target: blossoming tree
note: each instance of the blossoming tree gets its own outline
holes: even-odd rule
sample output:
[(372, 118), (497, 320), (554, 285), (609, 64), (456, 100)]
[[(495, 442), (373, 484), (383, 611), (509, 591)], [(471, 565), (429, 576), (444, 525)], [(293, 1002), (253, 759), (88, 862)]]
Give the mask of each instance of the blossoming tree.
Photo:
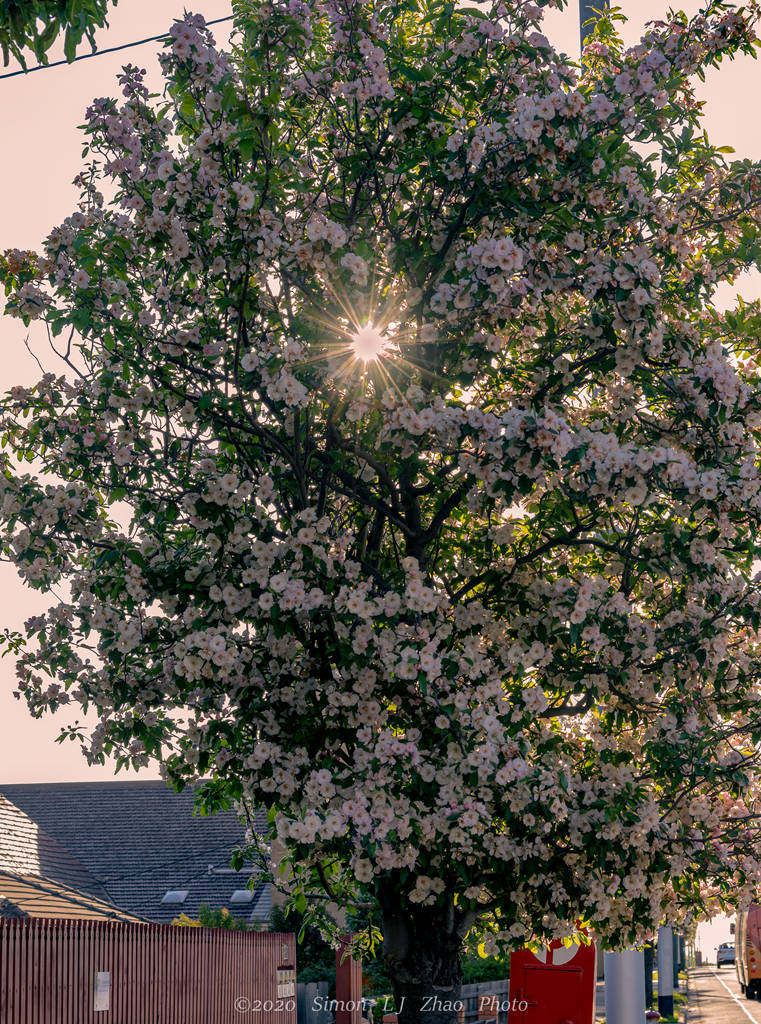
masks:
[(661, 921), (750, 894), (758, 881), (760, 547), (761, 491), (758, 305), (720, 313), (712, 302), (717, 286), (759, 259), (759, 167), (727, 160), (703, 135), (692, 83), (724, 58), (754, 49), (753, 13), (713, 2), (700, 18), (652, 24), (641, 43), (626, 52), (606, 22), (577, 68), (540, 34), (541, 8), (519, 0), (461, 8), (448, 0), (258, 0), (240, 5), (236, 50), (222, 54), (197, 15), (175, 25), (162, 61), (167, 97), (149, 96), (140, 69), (125, 68), (122, 100), (96, 99), (87, 114), (88, 151), (80, 209), (49, 235), (42, 255), (10, 251), (3, 264), (11, 314), (45, 321), (66, 368), (4, 398), (4, 472), (0, 489), (5, 548), (28, 585), (59, 595), (17, 640), (19, 685), (35, 715), (70, 703), (98, 713), (94, 732), (77, 727), (90, 759), (159, 760), (171, 783), (198, 782), (210, 809), (229, 798), (263, 809), (291, 864), (282, 879), (303, 907), (319, 893), (340, 905), (377, 905), (387, 963), (407, 1022), (417, 1021), (424, 996), (457, 992), (461, 940), (478, 923), (489, 947), (571, 934), (580, 921), (613, 945), (641, 938)]

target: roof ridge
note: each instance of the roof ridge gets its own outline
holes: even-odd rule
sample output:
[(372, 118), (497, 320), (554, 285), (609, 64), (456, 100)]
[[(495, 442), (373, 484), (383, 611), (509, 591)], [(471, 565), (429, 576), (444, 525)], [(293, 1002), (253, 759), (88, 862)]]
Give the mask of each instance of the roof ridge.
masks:
[[(103, 787), (112, 786), (123, 787), (152, 786), (164, 788), (177, 793), (163, 779), (149, 779), (137, 780), (116, 779), (112, 780), (89, 780), (13, 783), (6, 783), (0, 782), (0, 794), (7, 789), (17, 789), (48, 788), (52, 789), (90, 787)], [(190, 785), (189, 789), (194, 788)]]

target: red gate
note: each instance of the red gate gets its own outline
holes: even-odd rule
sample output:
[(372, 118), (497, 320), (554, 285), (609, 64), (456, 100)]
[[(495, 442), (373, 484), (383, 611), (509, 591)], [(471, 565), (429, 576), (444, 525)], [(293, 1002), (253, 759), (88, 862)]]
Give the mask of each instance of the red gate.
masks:
[(540, 954), (524, 949), (511, 954), (510, 963), (509, 1024), (594, 1024), (596, 983), (596, 948), (594, 944), (565, 946), (557, 940)]

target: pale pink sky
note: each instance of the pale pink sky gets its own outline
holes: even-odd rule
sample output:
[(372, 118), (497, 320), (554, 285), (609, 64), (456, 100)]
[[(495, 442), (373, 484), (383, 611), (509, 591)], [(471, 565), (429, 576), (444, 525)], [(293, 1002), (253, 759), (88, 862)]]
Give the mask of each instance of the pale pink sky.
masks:
[[(132, 49), (0, 81), (0, 136), (3, 140), (3, 159), (0, 163), (0, 250), (12, 247), (37, 249), (49, 230), (74, 210), (78, 191), (70, 184), (81, 168), (82, 134), (77, 130), (92, 99), (98, 96), (120, 96), (115, 79), (124, 63), (134, 63), (153, 72), (153, 88), (162, 87), (156, 57), (161, 44), (151, 43)], [(12, 656), (0, 660), (0, 782), (39, 782), (113, 778), (113, 766), (88, 767), (76, 743), (55, 744), (64, 713), (34, 720), (23, 703), (14, 699), (15, 676)], [(100, 49), (164, 33), (187, 7), (211, 20), (231, 14), (229, 0), (136, 0), (122, 0), (110, 16), (110, 27), (96, 37)], [(16, 383), (32, 383), (40, 372), (23, 345), (26, 335), (47, 368), (55, 369), (53, 360), (45, 358), (46, 343), (41, 333), (10, 318), (1, 318), (0, 327), (4, 357), (0, 371), (0, 390), (4, 390)], [(46, 598), (21, 584), (13, 569), (5, 561), (0, 563), (0, 633), (5, 627), (22, 631), (25, 619), (47, 608)], [(229, 38), (230, 23), (212, 27), (218, 42)], [(157, 776), (156, 770), (144, 770), (142, 777)]]
[[(128, 51), (0, 81), (0, 136), (4, 141), (4, 158), (0, 163), (0, 247), (37, 248), (49, 229), (74, 210), (76, 192), (70, 183), (81, 168), (82, 137), (76, 130), (90, 101), (96, 96), (117, 95), (115, 77), (124, 62), (133, 62), (156, 72), (156, 43)], [(111, 777), (112, 767), (88, 768), (75, 744), (55, 745), (60, 716), (33, 721), (23, 704), (11, 697), (15, 684), (12, 658), (0, 660), (0, 782), (69, 781)], [(761, 67), (751, 60), (741, 60), (710, 76), (704, 92), (708, 102), (708, 129), (716, 143), (732, 145), (741, 154), (761, 159), (761, 123), (758, 116), (758, 96), (761, 91)], [(160, 0), (123, 0), (111, 15), (111, 28), (97, 37), (101, 48), (165, 32), (186, 5), (212, 19), (230, 14), (229, 0)], [(45, 599), (22, 585), (6, 563), (0, 563), (0, 628), (22, 629), (24, 620), (45, 607)], [(39, 371), (22, 344), (27, 331), (16, 320), (0, 319), (4, 357), (0, 377), (0, 389), (34, 380)], [(557, 45), (575, 56), (579, 42), (575, 2), (566, 12), (550, 12), (545, 29)], [(627, 41), (634, 41), (646, 20), (662, 16), (668, 5), (666, 0), (619, 0), (631, 19), (626, 31)], [(37, 332), (29, 331), (33, 347), (43, 355), (45, 345)], [(215, 27), (218, 40), (227, 37), (228, 25)], [(745, 294), (758, 295), (757, 282), (750, 282)], [(683, 6), (691, 14), (700, 6), (693, 0)]]

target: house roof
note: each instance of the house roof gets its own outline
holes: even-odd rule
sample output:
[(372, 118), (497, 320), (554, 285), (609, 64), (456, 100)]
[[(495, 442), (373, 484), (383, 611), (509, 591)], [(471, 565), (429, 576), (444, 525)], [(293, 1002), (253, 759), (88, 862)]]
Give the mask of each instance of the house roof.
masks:
[(23, 916), (47, 918), (86, 920), (123, 920), (135, 923), (143, 923), (141, 919), (118, 909), (109, 902), (102, 901), (53, 880), (33, 875), (17, 875), (0, 869), (0, 916)]
[(102, 883), (67, 849), (41, 828), (38, 822), (33, 820), (17, 806), (0, 793), (0, 870), (18, 875), (41, 876), (101, 900), (108, 901), (108, 895)]
[[(168, 924), (183, 912), (196, 919), (201, 904), (226, 908), (236, 917), (253, 919), (269, 917), (270, 885), (258, 884), (249, 903), (230, 903), (233, 891), (246, 889), (251, 871), (236, 873), (230, 869), (231, 853), (244, 842), (245, 828), (234, 811), (205, 816), (196, 815), (193, 791), (174, 792), (162, 780), (0, 785), (0, 791), (92, 874), (115, 905), (149, 920)], [(188, 892), (182, 903), (160, 902), (168, 891)]]

